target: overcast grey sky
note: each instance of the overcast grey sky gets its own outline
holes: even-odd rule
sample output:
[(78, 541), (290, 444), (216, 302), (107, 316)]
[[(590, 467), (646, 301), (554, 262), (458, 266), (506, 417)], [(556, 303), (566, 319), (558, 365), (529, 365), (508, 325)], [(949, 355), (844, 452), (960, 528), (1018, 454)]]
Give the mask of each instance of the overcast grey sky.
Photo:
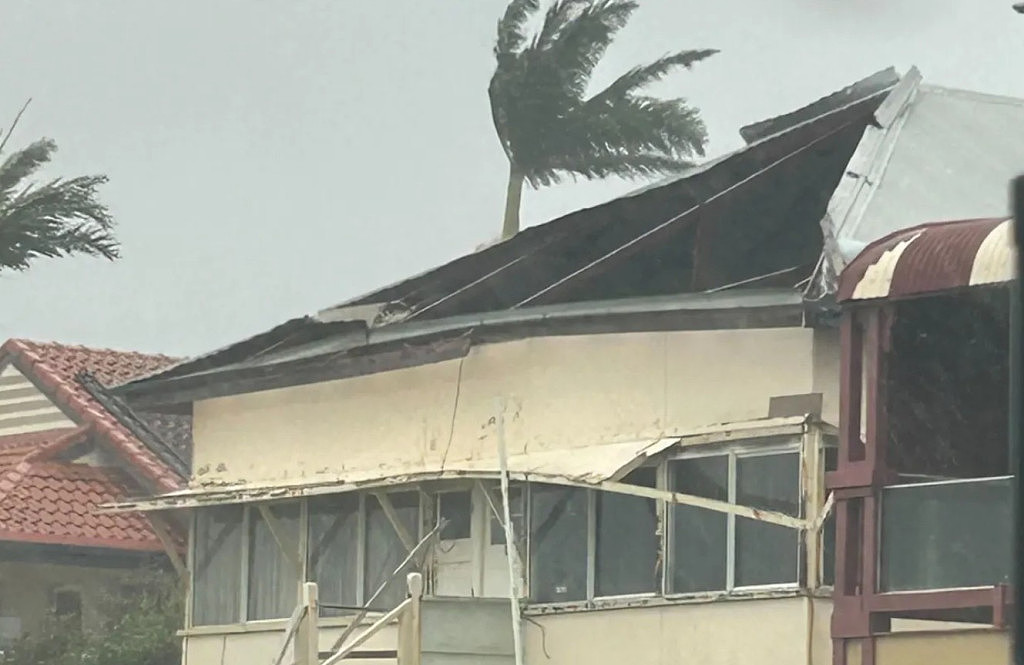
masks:
[[(16, 147), (45, 134), (61, 145), (54, 174), (107, 173), (112, 180), (102, 193), (118, 218), (124, 258), (116, 264), (87, 259), (40, 262), (25, 274), (0, 276), (0, 337), (17, 336), (179, 354), (202, 352), (453, 258), (497, 235), (507, 168), (491, 127), (486, 92), (494, 27), (506, 0), (97, 0), (3, 0), (0, 18), (0, 125), (6, 126), (25, 98), (35, 99), (11, 143)], [(1024, 17), (1012, 13), (1010, 0), (640, 0), (641, 7), (596, 74), (598, 83), (641, 61), (678, 48), (717, 47), (722, 53), (658, 87), (659, 92), (684, 95), (701, 108), (711, 134), (711, 156), (739, 147), (739, 126), (793, 109), (890, 64), (902, 71), (916, 63), (928, 82), (1024, 98)], [(621, 194), (636, 184), (603, 181), (525, 193), (524, 223), (531, 225)]]

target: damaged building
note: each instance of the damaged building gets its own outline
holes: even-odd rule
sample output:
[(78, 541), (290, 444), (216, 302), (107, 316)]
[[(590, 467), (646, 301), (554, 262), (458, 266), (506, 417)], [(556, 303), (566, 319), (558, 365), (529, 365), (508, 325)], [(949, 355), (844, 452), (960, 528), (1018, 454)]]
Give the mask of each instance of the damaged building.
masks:
[[(885, 179), (916, 159), (935, 115), (968, 102), (975, 123), (990, 106), (1020, 114), (1022, 105), (924, 86), (915, 69), (900, 77), (890, 68), (790, 114), (743, 128), (747, 147), (628, 196), (557, 219), (420, 275), (121, 386), (119, 393), (144, 408), (193, 416), (193, 474), (188, 489), (119, 505), (114, 510), (175, 511), (191, 516), (191, 590), (183, 636), (189, 663), (242, 663), (272, 653), (304, 662), (514, 662), (517, 651), (526, 663), (674, 663), (797, 662), (833, 661), (832, 590), (836, 574), (834, 499), (826, 495), (825, 474), (840, 469), (840, 332), (836, 297), (840, 274), (865, 245), (916, 221), (907, 211), (928, 188)], [(971, 193), (983, 215), (995, 202)]]

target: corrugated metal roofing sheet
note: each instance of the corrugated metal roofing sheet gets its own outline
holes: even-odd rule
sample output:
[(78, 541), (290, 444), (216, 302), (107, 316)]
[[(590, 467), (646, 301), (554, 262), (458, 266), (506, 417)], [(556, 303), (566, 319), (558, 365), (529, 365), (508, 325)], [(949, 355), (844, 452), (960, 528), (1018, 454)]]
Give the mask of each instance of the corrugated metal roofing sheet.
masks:
[(923, 85), (918, 71), (911, 70), (875, 113), (879, 126), (869, 126), (830, 202), (827, 215), (823, 223), (830, 260), (836, 274), (865, 246), (898, 230), (940, 220), (1003, 217), (1008, 214), (1007, 183), (1024, 168), (1024, 100)]
[(999, 218), (970, 220), (924, 225), (899, 231), (873, 243), (853, 260), (842, 273), (837, 296), (838, 301), (898, 298), (945, 291), (972, 286), (1005, 282), (1013, 278), (1013, 244), (1010, 220)]

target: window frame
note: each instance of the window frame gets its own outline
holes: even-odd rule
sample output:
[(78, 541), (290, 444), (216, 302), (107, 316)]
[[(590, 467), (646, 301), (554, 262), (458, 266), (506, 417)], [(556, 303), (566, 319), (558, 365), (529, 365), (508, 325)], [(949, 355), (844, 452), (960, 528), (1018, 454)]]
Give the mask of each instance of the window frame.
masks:
[[(673, 528), (671, 507), (664, 502), (659, 502), (667, 509), (662, 521), (664, 525), (661, 541), (664, 564), (662, 579), (662, 594), (665, 599), (685, 599), (737, 593), (755, 593), (761, 591), (800, 590), (807, 556), (806, 548), (799, 533), (794, 530), (794, 545), (797, 550), (796, 578), (794, 582), (753, 585), (736, 585), (736, 514), (726, 513), (726, 584), (724, 589), (710, 591), (688, 592), (674, 592), (670, 590), (669, 573), (674, 563), (671, 541), (671, 532)], [(671, 465), (674, 461), (727, 456), (727, 488), (728, 504), (737, 505), (737, 461), (741, 458), (754, 458), (795, 453), (802, 468), (807, 452), (805, 435), (786, 436), (743, 440), (732, 442), (709, 443), (691, 451), (685, 450), (668, 457), (662, 464), (664, 471), (662, 488), (668, 488), (671, 480)], [(804, 476), (799, 473), (797, 490), (799, 514), (794, 517), (803, 517), (807, 512)]]
[[(585, 599), (568, 601), (538, 602), (531, 600), (533, 555), (533, 488), (547, 484), (519, 480), (514, 485), (522, 494), (523, 521), (515, 535), (522, 576), (521, 589), (526, 606), (539, 609), (620, 607), (647, 603), (654, 599), (672, 601), (763, 592), (826, 588), (822, 580), (824, 546), (823, 531), (814, 542), (794, 531), (794, 544), (797, 548), (795, 582), (736, 586), (737, 516), (727, 512), (726, 588), (712, 591), (672, 592), (672, 502), (653, 498), (658, 534), (654, 540), (660, 565), (659, 578), (651, 591), (603, 596), (597, 594), (598, 505), (601, 489), (578, 487), (586, 492), (587, 517), (586, 568)], [(824, 474), (824, 450), (837, 440), (831, 430), (812, 428), (802, 431), (731, 440), (702, 441), (653, 460), (643, 467), (654, 469), (654, 487), (663, 491), (671, 488), (672, 463), (679, 460), (727, 456), (728, 502), (736, 506), (739, 459), (796, 454), (800, 464), (797, 492), (799, 511), (796, 518), (815, 513), (822, 506), (812, 507), (815, 497), (809, 493), (818, 481), (806, 478), (805, 467)], [(363, 606), (372, 590), (366, 588), (369, 498), (376, 494), (417, 494), (418, 502), (416, 540), (436, 525), (442, 493), (470, 490), (471, 494), (482, 491), (500, 508), (500, 488), (493, 480), (443, 482), (428, 487), (412, 484), (355, 492), (357, 498), (356, 603)], [(240, 582), (238, 621), (228, 624), (194, 624), (196, 543), (198, 519), (202, 509), (193, 512), (189, 525), (188, 567), (191, 574), (186, 608), (186, 627), (208, 631), (227, 626), (271, 624), (288, 618), (249, 619), (252, 513), (260, 505), (274, 506), (297, 500), (287, 499), (267, 502), (240, 503), (242, 538), (238, 571)], [(304, 497), (300, 501), (299, 546), (302, 570), (299, 586), (312, 578), (311, 502), (346, 493)], [(489, 507), (484, 506), (481, 536), (483, 549), (495, 544), (490, 539), (495, 523)], [(810, 556), (818, 557), (817, 580), (808, 579)]]
[[(186, 600), (186, 626), (190, 628), (207, 629), (218, 626), (236, 626), (245, 624), (248, 596), (247, 582), (248, 578), (248, 517), (250, 505), (254, 506), (257, 504), (231, 503), (208, 506), (192, 511), (189, 526), (188, 568), (189, 574), (188, 590)], [(237, 620), (231, 623), (195, 624), (195, 591), (198, 557), (197, 549), (199, 544), (197, 537), (200, 514), (204, 511), (211, 511), (235, 506), (241, 507), (242, 518), (239, 523), (241, 541), (239, 547), (239, 573), (240, 578), (239, 601)]]
[[(242, 568), (244, 568), (242, 582), (242, 610), (240, 623), (257, 625), (285, 620), (290, 616), (255, 619), (249, 617), (249, 591), (252, 553), (251, 548), (254, 523), (252, 512), (258, 512), (261, 505), (267, 507), (273, 517), (281, 518), (273, 513), (275, 508), (297, 503), (299, 510), (297, 519), (298, 547), (296, 554), (300, 557), (300, 569), (295, 590), (296, 605), (301, 597), (302, 587), (308, 574), (308, 559), (305, 555), (308, 539), (304, 531), (308, 524), (308, 501), (301, 499), (287, 499), (283, 500), (246, 504), (243, 516)], [(274, 552), (281, 556), (280, 545), (272, 536), (275, 547)]]
[[(662, 597), (665, 584), (665, 573), (663, 564), (659, 582), (653, 591), (627, 594), (597, 595), (597, 513), (598, 493), (603, 490), (557, 485), (553, 486), (569, 489), (579, 489), (586, 492), (587, 510), (587, 541), (585, 599), (559, 602), (540, 602), (532, 600), (532, 573), (533, 554), (532, 531), (533, 507), (533, 488), (538, 485), (548, 485), (548, 483), (526, 482), (524, 488), (526, 505), (524, 510), (526, 524), (524, 540), (526, 544), (526, 564), (523, 571), (525, 582), (525, 600), (528, 606), (538, 608), (593, 607)], [(664, 462), (638, 467), (639, 468), (653, 468), (655, 473), (655, 488), (660, 489), (664, 488), (663, 480)], [(664, 525), (664, 512), (665, 502), (654, 499), (649, 499), (655, 502), (657, 522)], [(663, 533), (656, 546), (661, 554), (663, 547)]]

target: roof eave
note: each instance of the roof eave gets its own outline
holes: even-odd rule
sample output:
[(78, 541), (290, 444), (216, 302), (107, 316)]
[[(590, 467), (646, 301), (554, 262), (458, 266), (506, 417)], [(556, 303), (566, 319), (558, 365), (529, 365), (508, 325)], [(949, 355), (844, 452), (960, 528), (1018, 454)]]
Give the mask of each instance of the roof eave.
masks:
[(803, 327), (805, 308), (801, 293), (790, 289), (770, 289), (605, 301), (509, 310), (388, 326), (372, 332), (366, 342), (346, 348), (329, 347), (306, 356), (277, 362), (240, 363), (190, 375), (126, 384), (115, 391), (139, 406), (166, 410), (199, 400), (365, 375), (463, 357), (472, 345), (535, 337), (574, 334), (599, 334), (667, 330), (705, 330), (762, 327)]

